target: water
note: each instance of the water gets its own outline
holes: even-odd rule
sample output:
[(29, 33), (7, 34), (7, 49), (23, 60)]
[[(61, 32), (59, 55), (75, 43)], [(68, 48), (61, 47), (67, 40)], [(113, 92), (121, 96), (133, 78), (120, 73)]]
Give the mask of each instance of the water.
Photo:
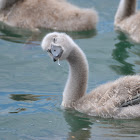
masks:
[[(62, 99), (62, 94), (68, 74), (68, 67), (66, 62), (60, 62), (60, 66), (51, 60), (46, 53), (44, 53), (40, 47), (40, 43), (43, 37), (47, 33), (43, 30), (42, 34), (30, 32), (15, 28), (11, 28), (1, 24), (0, 27), (0, 140), (75, 140), (132, 140), (140, 140), (140, 119), (128, 120), (124, 120), (104, 119), (96, 117), (90, 117), (72, 110), (66, 111), (61, 109), (60, 106)], [(140, 45), (132, 42), (123, 34), (114, 32), (113, 25), (113, 20), (119, 1), (120, 0), (104, 0), (104, 4), (102, 4), (102, 0), (79, 0), (69, 0), (73, 3), (82, 7), (91, 7), (95, 6), (96, 10), (99, 12), (100, 20), (96, 31), (80, 32), (81, 33), (75, 32), (69, 33), (75, 40), (78, 45), (82, 48), (87, 57), (89, 64), (89, 79), (87, 92), (101, 84), (128, 74), (140, 74)]]

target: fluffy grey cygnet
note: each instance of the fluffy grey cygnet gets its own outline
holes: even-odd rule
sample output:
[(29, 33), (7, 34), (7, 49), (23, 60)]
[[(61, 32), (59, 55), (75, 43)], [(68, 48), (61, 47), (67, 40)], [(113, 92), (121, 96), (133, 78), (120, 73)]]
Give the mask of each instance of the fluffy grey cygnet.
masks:
[(120, 0), (120, 3), (117, 11), (115, 17), (114, 25), (115, 25), (116, 30), (120, 30), (128, 34), (130, 38), (134, 41), (138, 43), (140, 43), (140, 11), (136, 11), (136, 4), (137, 0)]
[(80, 8), (67, 2), (66, 0), (0, 0), (0, 21), (1, 21), (11, 26), (13, 26), (23, 28), (27, 28), (32, 30), (35, 31), (40, 28), (53, 29), (53, 30), (70, 31), (79, 31), (95, 29), (96, 28), (96, 24), (98, 20), (98, 16), (96, 12), (92, 7), (92, 9)]
[(47, 51), (52, 59), (55, 61), (60, 60), (65, 60), (68, 62), (69, 66), (69, 76), (63, 93), (63, 97), (62, 106), (65, 108), (72, 108), (80, 112), (85, 113), (92, 116), (100, 116), (106, 118), (119, 118), (123, 119), (134, 118), (140, 117), (140, 75), (128, 76), (123, 77), (113, 82), (110, 82), (102, 85), (93, 90), (88, 94), (86, 94), (87, 83), (88, 77), (88, 63), (85, 55), (78, 45), (66, 34), (64, 33), (53, 32), (55, 33), (50, 33), (45, 36), (43, 40), (41, 45), (43, 50)]

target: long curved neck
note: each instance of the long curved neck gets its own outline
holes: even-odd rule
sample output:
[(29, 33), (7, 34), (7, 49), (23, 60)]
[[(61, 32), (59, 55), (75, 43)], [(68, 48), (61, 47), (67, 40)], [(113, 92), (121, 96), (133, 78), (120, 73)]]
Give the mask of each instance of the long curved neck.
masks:
[(70, 54), (67, 60), (69, 64), (69, 77), (67, 82), (63, 93), (63, 97), (62, 106), (66, 107), (67, 108), (72, 108), (74, 103), (78, 100), (85, 94), (87, 86), (88, 74), (88, 64), (85, 56), (81, 49), (76, 46), (74, 49)]
[(0, 10), (3, 9), (7, 8), (7, 7), (11, 6), (18, 1), (20, 0), (0, 0)]
[(137, 0), (120, 0), (120, 3), (118, 9), (116, 13), (115, 20), (115, 22), (119, 22), (126, 18), (127, 17), (128, 17), (135, 13), (136, 11), (136, 4)]

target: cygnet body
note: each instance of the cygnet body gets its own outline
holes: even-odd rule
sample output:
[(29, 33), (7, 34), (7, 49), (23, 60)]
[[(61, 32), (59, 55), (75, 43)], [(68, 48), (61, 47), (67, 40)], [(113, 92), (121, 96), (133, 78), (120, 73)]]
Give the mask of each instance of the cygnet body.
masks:
[(96, 11), (93, 9), (88, 9), (80, 8), (67, 2), (66, 0), (0, 0), (0, 21), (1, 21), (11, 26), (13, 26), (23, 28), (28, 28), (34, 30), (41, 28), (57, 30), (66, 31), (79, 31), (95, 29), (98, 18)]
[(140, 19), (140, 11), (136, 11), (136, 4), (137, 0), (120, 0), (120, 3), (117, 11), (115, 17), (114, 25), (115, 25), (116, 30), (119, 30), (124, 32), (127, 33), (130, 38), (135, 42), (140, 43), (140, 21), (139, 23)]
[(87, 83), (88, 77), (88, 63), (85, 55), (78, 45), (67, 35), (64, 33), (59, 33), (55, 32), (53, 33), (47, 34), (44, 38), (41, 45), (43, 49), (44, 50), (48, 52), (51, 58), (55, 61), (61, 60), (65, 60), (68, 62), (69, 66), (69, 76), (63, 93), (63, 97), (62, 106), (65, 108), (72, 108), (80, 112), (93, 116), (100, 116), (106, 118), (119, 118), (123, 119), (134, 118), (140, 117), (140, 75), (128, 76), (123, 77), (118, 79), (113, 82), (111, 82), (102, 85), (93, 90), (88, 94), (86, 94)]

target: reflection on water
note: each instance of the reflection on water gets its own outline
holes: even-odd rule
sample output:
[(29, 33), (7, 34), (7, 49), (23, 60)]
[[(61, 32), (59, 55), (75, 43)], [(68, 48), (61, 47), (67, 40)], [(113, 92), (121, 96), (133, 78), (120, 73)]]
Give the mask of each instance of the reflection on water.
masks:
[(26, 111), (26, 108), (18, 108), (14, 111), (10, 111), (9, 113), (19, 113), (23, 111)]
[[(135, 60), (135, 64), (140, 65), (140, 50), (139, 43), (137, 48), (134, 48), (136, 49), (131, 52), (136, 55), (137, 57), (138, 55), (138, 60)], [(139, 69), (139, 74), (140, 72), (140, 67)]]
[[(17, 101), (25, 101), (23, 102), (36, 101), (41, 99), (37, 98), (41, 96), (42, 95), (37, 95), (27, 94), (11, 94), (10, 97), (10, 99)], [(16, 110), (10, 111), (8, 112), (10, 113), (19, 113), (27, 110), (28, 109), (24, 107), (20, 108), (22, 107), (18, 108), (14, 109)]]
[(111, 133), (106, 133), (105, 132), (104, 137), (108, 137), (112, 138), (110, 137), (115, 138), (113, 137), (117, 138), (115, 139), (120, 138), (120, 139), (124, 138), (128, 140), (128, 139), (131, 140), (132, 138), (137, 140), (138, 138), (138, 134), (140, 133), (140, 129), (139, 125), (140, 125), (139, 119), (137, 120), (129, 121), (131, 120), (112, 120), (114, 119), (106, 120), (100, 119), (100, 123), (104, 124), (106, 126), (102, 126), (102, 128), (106, 129), (104, 130), (109, 130), (110, 132)]
[(63, 111), (64, 117), (69, 127), (69, 131), (67, 135), (67, 140), (74, 140), (72, 139), (81, 140), (87, 140), (97, 138), (105, 140), (111, 140), (115, 138), (117, 139), (120, 138), (120, 139), (125, 138), (128, 140), (131, 140), (132, 138), (137, 140), (140, 132), (140, 119), (133, 120), (122, 120), (106, 119), (95, 117), (94, 118), (71, 110)]
[(129, 53), (128, 49), (132, 49), (130, 48), (134, 46), (134, 45), (128, 41), (126, 36), (122, 33), (119, 33), (118, 37), (117, 35), (117, 40), (120, 41), (116, 43), (115, 46), (116, 48), (113, 50), (112, 55), (113, 59), (114, 59), (120, 63), (119, 65), (111, 65), (110, 67), (119, 74), (124, 75), (135, 74), (135, 72), (133, 68), (134, 66), (133, 64), (129, 63), (126, 61), (129, 57), (129, 56), (128, 52)]
[[(53, 32), (53, 30), (40, 29), (39, 31), (32, 31), (25, 29), (18, 28), (14, 27), (11, 27), (7, 25), (2, 23), (1, 21), (0, 24), (0, 39), (1, 39), (12, 42), (18, 43), (33, 44), (35, 45), (36, 44), (32, 42), (35, 41), (41, 41), (44, 36), (48, 33)], [(72, 32), (65, 32), (69, 35), (74, 39), (90, 38), (96, 35), (96, 30), (90, 30), (86, 31)], [(36, 45), (38, 45), (37, 43)]]
[(73, 111), (73, 114), (72, 111), (70, 112), (68, 110), (67, 111), (64, 111), (64, 117), (67, 123), (71, 127), (69, 128), (68, 136), (67, 137), (68, 137), (67, 140), (73, 140), (73, 139), (77, 139), (77, 140), (88, 140), (89, 138), (91, 138), (91, 132), (90, 131), (91, 131), (91, 125), (93, 124), (90, 122), (90, 119), (87, 116), (84, 118), (84, 117), (82, 117), (82, 115), (80, 116), (80, 113), (77, 113), (77, 114), (79, 114), (79, 115), (76, 115), (76, 113), (74, 114), (74, 112), (76, 112), (76, 111)]
[(25, 114), (39, 112), (52, 112), (57, 109), (57, 105), (59, 108), (60, 104), (60, 99), (58, 95), (53, 93), (51, 93), (43, 95), (28, 94), (28, 93), (23, 94), (22, 92), (18, 94), (12, 94), (1, 92), (0, 93), (0, 115), (7, 115), (12, 113), (16, 113)]
[(41, 96), (42, 95), (37, 95), (27, 94), (11, 94), (10, 98), (13, 100), (20, 101), (36, 101), (41, 99), (37, 98)]

